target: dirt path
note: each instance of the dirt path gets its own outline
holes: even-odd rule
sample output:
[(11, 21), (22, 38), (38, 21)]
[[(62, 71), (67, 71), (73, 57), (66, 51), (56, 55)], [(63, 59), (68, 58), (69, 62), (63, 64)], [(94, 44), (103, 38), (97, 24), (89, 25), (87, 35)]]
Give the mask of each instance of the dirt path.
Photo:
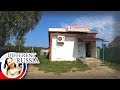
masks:
[(59, 75), (55, 74), (50, 72), (51, 73), (44, 73), (43, 71), (39, 71), (38, 68), (32, 65), (29, 66), (25, 77), (23, 78), (28, 79), (120, 79), (120, 71), (118, 71), (114, 69), (112, 69), (106, 66), (100, 66), (100, 64), (96, 65), (97, 64), (93, 65), (95, 64), (91, 65), (92, 69), (90, 70), (85, 71), (83, 72), (84, 71), (71, 72), (63, 73)]

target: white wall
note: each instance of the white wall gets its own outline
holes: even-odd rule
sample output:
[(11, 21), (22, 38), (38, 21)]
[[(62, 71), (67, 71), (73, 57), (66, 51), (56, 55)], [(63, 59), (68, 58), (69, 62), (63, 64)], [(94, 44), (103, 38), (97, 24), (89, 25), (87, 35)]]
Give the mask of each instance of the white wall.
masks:
[(40, 54), (44, 56), (47, 56), (49, 52), (49, 49), (41, 49)]
[(77, 46), (75, 37), (65, 36), (65, 40), (63, 46), (58, 45), (56, 41), (57, 41), (56, 38), (57, 40), (57, 36), (53, 36), (52, 41), (52, 52), (51, 57), (52, 55), (52, 61), (57, 61), (55, 60), (60, 61), (64, 61), (62, 60), (66, 61), (70, 60), (68, 61), (73, 61), (77, 59), (74, 57), (77, 57), (77, 51), (76, 53), (77, 49), (76, 44)]
[[(58, 45), (57, 42), (56, 38), (57, 40), (57, 35), (54, 35), (52, 38), (52, 45), (51, 60), (54, 61), (73, 61), (77, 59), (75, 58), (78, 58), (82, 56), (82, 51), (83, 52), (85, 52), (83, 54), (85, 58), (86, 56), (86, 51), (85, 42), (78, 42), (78, 37), (72, 36), (65, 36), (65, 40), (63, 45)], [(91, 45), (91, 57), (96, 58), (96, 42), (93, 42), (89, 45)], [(82, 49), (81, 51), (80, 49), (81, 53), (79, 52), (78, 52), (80, 48), (79, 49), (78, 44), (79, 44), (82, 43), (83, 45)]]
[(78, 54), (77, 58), (84, 57), (86, 57), (86, 51), (85, 42), (78, 42)]

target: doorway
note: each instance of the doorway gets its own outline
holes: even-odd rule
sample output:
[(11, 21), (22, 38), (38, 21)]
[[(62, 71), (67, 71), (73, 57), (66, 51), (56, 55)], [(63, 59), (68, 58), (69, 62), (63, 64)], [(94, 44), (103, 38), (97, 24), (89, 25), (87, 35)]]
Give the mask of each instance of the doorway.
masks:
[(91, 57), (91, 50), (90, 43), (86, 43), (86, 57)]

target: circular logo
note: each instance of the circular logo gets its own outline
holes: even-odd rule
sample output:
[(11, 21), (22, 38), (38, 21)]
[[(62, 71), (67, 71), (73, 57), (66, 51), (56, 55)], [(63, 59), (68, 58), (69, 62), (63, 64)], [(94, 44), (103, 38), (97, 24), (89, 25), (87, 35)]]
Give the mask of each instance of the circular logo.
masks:
[(9, 57), (9, 53), (7, 53), (3, 55), (0, 59), (0, 79), (20, 79), (25, 75), (27, 68), (27, 64), (25, 63), (18, 63), (16, 62), (16, 58), (12, 57)]

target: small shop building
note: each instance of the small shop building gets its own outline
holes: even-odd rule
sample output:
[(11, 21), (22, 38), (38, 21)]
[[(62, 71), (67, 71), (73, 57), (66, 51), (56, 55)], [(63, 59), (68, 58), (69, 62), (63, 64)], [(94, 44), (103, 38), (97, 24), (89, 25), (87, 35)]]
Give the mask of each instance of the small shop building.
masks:
[(40, 55), (47, 57), (49, 53), (49, 48), (41, 48), (40, 53)]
[(90, 57), (95, 58), (97, 57), (96, 40), (100, 40), (100, 38), (96, 38), (97, 31), (90, 30), (88, 27), (78, 26), (80, 27), (76, 26), (68, 26), (67, 30), (66, 28), (49, 28), (48, 32), (49, 34), (49, 60), (54, 61), (74, 61), (78, 58), (85, 58)]

